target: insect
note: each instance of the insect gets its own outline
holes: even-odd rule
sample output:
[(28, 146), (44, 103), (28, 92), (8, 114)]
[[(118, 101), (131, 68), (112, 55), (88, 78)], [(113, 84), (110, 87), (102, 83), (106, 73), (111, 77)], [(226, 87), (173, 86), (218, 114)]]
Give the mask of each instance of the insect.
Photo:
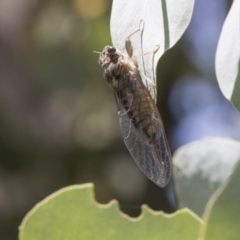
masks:
[[(127, 55), (125, 55), (112, 46), (105, 46), (99, 57), (99, 63), (102, 67), (104, 71), (104, 77), (111, 87), (113, 91), (117, 105), (120, 122), (121, 131), (125, 144), (136, 163), (146, 176), (156, 184), (161, 187), (167, 186), (171, 176), (171, 154), (165, 134), (161, 117), (153, 99), (148, 89), (143, 83), (141, 74), (138, 68), (138, 64), (135, 57), (133, 55), (133, 50), (130, 37), (137, 32), (140, 31), (140, 26), (139, 29), (131, 34), (125, 41)], [(157, 50), (151, 52), (154, 54)]]

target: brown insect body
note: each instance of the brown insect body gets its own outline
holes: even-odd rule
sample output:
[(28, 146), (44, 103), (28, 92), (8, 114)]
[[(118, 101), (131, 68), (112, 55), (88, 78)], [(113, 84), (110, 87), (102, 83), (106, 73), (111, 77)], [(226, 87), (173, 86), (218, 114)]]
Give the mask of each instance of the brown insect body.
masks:
[(132, 121), (134, 126), (138, 131), (141, 136), (150, 144), (154, 143), (156, 136), (156, 130), (153, 123), (157, 120), (153, 121), (154, 113), (154, 109), (152, 101), (149, 96), (148, 91), (142, 82), (141, 77), (138, 70), (134, 64), (126, 60), (122, 54), (117, 53), (116, 49), (110, 46), (106, 46), (102, 54), (103, 57), (100, 57), (100, 63), (104, 69), (104, 75), (107, 81), (113, 89), (120, 103), (121, 104), (117, 103), (119, 107), (119, 111), (121, 110), (120, 107), (123, 106), (127, 114)]
[(128, 57), (124, 55), (115, 48), (111, 46), (106, 46), (100, 55), (99, 60), (99, 64), (104, 68), (104, 76), (107, 81), (113, 90), (119, 111), (121, 129), (125, 144), (136, 162), (141, 169), (153, 182), (162, 187), (166, 185), (169, 182), (171, 173), (171, 154), (166, 140), (160, 115), (156, 106), (148, 90), (143, 83), (141, 76), (136, 63), (132, 60), (131, 55)]

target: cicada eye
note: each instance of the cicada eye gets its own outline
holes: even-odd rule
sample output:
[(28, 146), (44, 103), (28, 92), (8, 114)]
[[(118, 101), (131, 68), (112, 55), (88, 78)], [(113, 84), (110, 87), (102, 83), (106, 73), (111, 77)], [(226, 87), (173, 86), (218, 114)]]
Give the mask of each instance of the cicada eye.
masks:
[(107, 51), (108, 51), (109, 54), (114, 54), (116, 52), (116, 48), (112, 46), (110, 46)]

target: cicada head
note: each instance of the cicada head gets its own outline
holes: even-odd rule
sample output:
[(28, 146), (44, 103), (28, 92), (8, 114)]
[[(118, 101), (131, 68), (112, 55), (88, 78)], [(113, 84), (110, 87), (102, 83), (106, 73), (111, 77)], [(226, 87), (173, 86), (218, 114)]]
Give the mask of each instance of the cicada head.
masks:
[(119, 53), (115, 47), (111, 46), (106, 46), (100, 54), (99, 60), (99, 64), (101, 65), (104, 70), (104, 77), (113, 89), (117, 90), (119, 86), (119, 85), (118, 81), (120, 77), (121, 67), (121, 62), (120, 60), (122, 55), (120, 54)]

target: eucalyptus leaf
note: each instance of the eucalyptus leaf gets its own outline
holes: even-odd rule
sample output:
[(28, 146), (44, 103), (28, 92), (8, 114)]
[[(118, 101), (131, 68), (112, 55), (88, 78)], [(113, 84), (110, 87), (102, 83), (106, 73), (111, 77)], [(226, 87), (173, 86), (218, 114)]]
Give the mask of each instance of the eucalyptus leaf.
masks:
[(206, 138), (191, 143), (179, 148), (173, 156), (174, 162), (174, 175), (177, 195), (181, 207), (187, 207), (200, 216), (202, 216), (206, 205), (214, 191), (222, 184), (225, 183), (228, 178), (232, 173), (236, 164), (240, 158), (240, 142), (225, 138)]
[(204, 214), (204, 219), (207, 225), (203, 225), (203, 228), (201, 232), (201, 240), (239, 240), (240, 230), (239, 231), (240, 215), (240, 191), (239, 187), (240, 179), (240, 165), (239, 163), (234, 172), (226, 184), (222, 185), (214, 194), (211, 198), (207, 206), (206, 210)]
[(177, 240), (181, 239), (188, 240), (196, 240), (202, 225), (202, 221), (193, 213), (186, 209), (181, 210), (173, 214), (168, 215), (161, 212), (155, 212), (151, 210), (146, 206), (142, 206), (142, 214), (137, 218), (131, 218), (121, 212), (116, 201), (112, 201), (106, 205), (101, 205), (96, 202), (93, 196), (93, 184), (83, 184), (69, 187), (62, 189), (48, 197), (37, 205), (27, 214), (20, 227), (19, 240), (60, 240), (64, 239), (75, 240), (94, 240), (102, 239), (107, 240), (118, 239), (131, 240), (160, 239)]
[(240, 110), (240, 91), (234, 94), (234, 90), (237, 86), (238, 91), (240, 83), (239, 70), (240, 48), (240, 4), (240, 0), (234, 0), (230, 10), (226, 19), (223, 26), (218, 45), (216, 55), (216, 73), (218, 81), (220, 88), (224, 95), (227, 99), (232, 101), (235, 106)]
[[(134, 51), (134, 55), (138, 56), (142, 54), (154, 50), (157, 45), (161, 45), (159, 49), (155, 54), (147, 54), (141, 57), (138, 57), (139, 70), (148, 78), (152, 80), (156, 79), (155, 75), (157, 64), (161, 56), (178, 41), (186, 29), (191, 19), (194, 5), (194, 0), (153, 0), (149, 1), (145, 0), (114, 0), (112, 5), (111, 24), (111, 36), (113, 45), (122, 52), (126, 52), (125, 47), (125, 40), (128, 36), (139, 28), (139, 23), (142, 30), (132, 36), (131, 39)], [(152, 95), (156, 100), (156, 93), (152, 93), (156, 90), (149, 90)], [(146, 85), (149, 84), (145, 78), (142, 78)]]

